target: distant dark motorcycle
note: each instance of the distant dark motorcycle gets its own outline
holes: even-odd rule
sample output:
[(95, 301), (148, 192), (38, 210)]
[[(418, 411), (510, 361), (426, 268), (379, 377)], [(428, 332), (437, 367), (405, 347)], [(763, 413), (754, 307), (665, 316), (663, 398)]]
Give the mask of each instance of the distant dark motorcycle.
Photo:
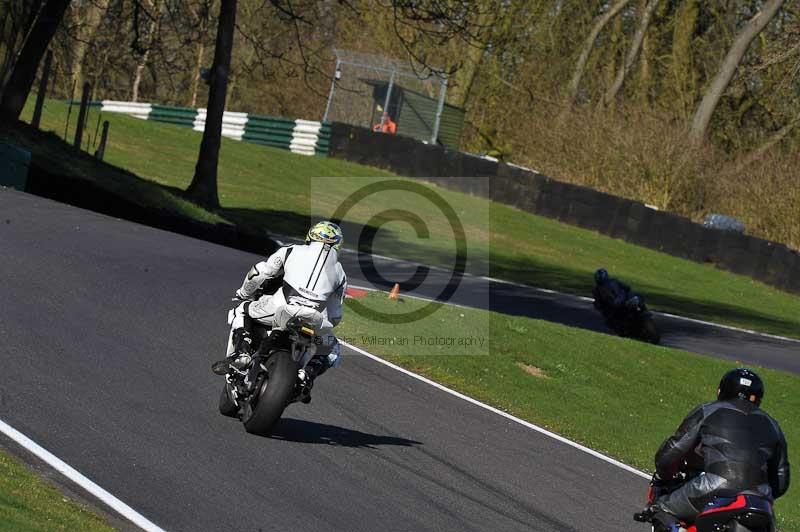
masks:
[(294, 319), (287, 324), (286, 330), (270, 330), (257, 324), (253, 328), (252, 335), (254, 352), (251, 364), (242, 370), (230, 368), (225, 377), (226, 381), (223, 387), (219, 402), (219, 410), (222, 415), (240, 418), (247, 432), (267, 436), (288, 405), (301, 400), (311, 391), (304, 389), (298, 378), (298, 370), (304, 366), (310, 358), (308, 350), (315, 338), (315, 331), (300, 320)]
[(660, 343), (660, 333), (656, 325), (651, 312), (647, 308), (642, 297), (634, 294), (630, 296), (620, 308), (610, 308), (595, 300), (595, 305), (603, 314), (610, 329), (620, 336), (639, 339), (654, 344)]
[[(746, 493), (732, 493), (727, 496), (717, 496), (705, 504), (702, 511), (692, 523), (679, 523), (683, 530), (690, 532), (775, 532), (776, 524), (771, 502), (761, 497)], [(662, 512), (655, 512), (650, 506), (656, 499), (677, 489), (691, 477), (682, 473), (678, 478), (666, 481), (653, 477), (648, 492), (648, 509), (633, 515), (633, 520), (640, 522), (650, 523), (652, 532), (672, 532), (675, 528), (674, 518)]]

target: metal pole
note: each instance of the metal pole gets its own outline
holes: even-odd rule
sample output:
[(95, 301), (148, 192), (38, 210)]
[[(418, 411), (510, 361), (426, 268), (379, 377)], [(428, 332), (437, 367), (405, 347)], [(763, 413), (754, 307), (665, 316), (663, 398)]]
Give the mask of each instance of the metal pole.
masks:
[(395, 74), (396, 71), (392, 70), (388, 87), (381, 117), (380, 127), (380, 131), (383, 131), (383, 127), (385, 122), (385, 118), (388, 114), (388, 108), (390, 100)]
[(432, 144), (438, 144), (438, 135), (440, 124), (441, 116), (443, 109), (446, 93), (448, 83), (448, 79), (444, 78), (440, 87), (440, 91), (435, 118), (434, 126), (431, 141)]
[(52, 63), (52, 51), (48, 50), (42, 72), (33, 115), (31, 123), (31, 126), (37, 129), (39, 128), (44, 100), (47, 91), (47, 87)]
[(85, 81), (83, 88), (81, 100), (78, 120), (76, 125), (76, 129), (74, 141), (74, 145), (77, 149), (81, 150), (83, 132), (85, 124), (90, 90), (90, 84)]
[(332, 81), (330, 90), (327, 102), (326, 107), (322, 120), (323, 122), (327, 121), (335, 90), (336, 83), (339, 78), (340, 74), (340, 60), (337, 59), (334, 75)]

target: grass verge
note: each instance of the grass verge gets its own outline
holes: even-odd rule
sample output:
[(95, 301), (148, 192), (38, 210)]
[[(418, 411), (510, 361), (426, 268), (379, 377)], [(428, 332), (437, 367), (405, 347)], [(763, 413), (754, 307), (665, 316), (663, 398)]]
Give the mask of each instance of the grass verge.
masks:
[[(731, 362), (536, 320), (444, 305), (426, 319), (407, 324), (377, 319), (367, 313), (354, 312), (355, 301), (348, 300), (346, 318), (336, 333), (349, 342), (461, 392), (644, 470), (652, 471), (654, 452), (663, 440), (672, 433), (693, 406), (713, 399), (720, 376), (732, 367)], [(781, 423), (789, 443), (791, 463), (800, 463), (797, 443), (800, 439), (800, 377), (779, 371), (757, 368), (766, 383), (765, 409)], [(777, 502), (776, 509), (783, 532), (800, 530), (800, 488), (796, 482), (785, 497)], [(387, 299), (385, 293), (374, 292), (357, 301), (367, 308), (390, 315), (408, 312), (428, 303), (407, 297), (398, 303)], [(429, 338), (473, 339), (472, 345), (442, 345), (430, 346)], [(484, 344), (474, 341), (483, 336)]]
[(105, 532), (113, 530), (100, 517), (78, 504), (67, 499), (53, 487), (31, 472), (25, 466), (9, 455), (0, 450), (0, 529), (17, 532), (83, 531), (88, 532)]
[[(633, 245), (482, 199), (432, 186), (438, 195), (456, 209), (464, 224), (470, 248), (482, 259), (473, 270), (484, 274), (571, 293), (587, 294), (591, 288), (593, 270), (602, 265), (643, 293), (655, 309), (781, 335), (800, 337), (800, 297), (784, 293), (751, 279)], [(107, 161), (142, 177), (142, 181), (112, 173), (98, 176), (98, 169), (72, 162), (69, 154), (19, 136), (11, 140), (29, 147), (39, 157), (137, 201), (200, 220), (246, 225), (276, 233), (299, 235), (305, 232), (309, 218), (325, 216), (354, 189), (389, 176), (385, 172), (333, 159), (295, 155), (286, 151), (223, 139), (219, 171), (221, 209), (211, 213), (185, 200), (177, 191), (187, 187), (194, 170), (201, 135), (188, 129), (106, 113), (102, 117), (111, 121)], [(453, 237), (447, 222), (436, 218), (433, 207), (417, 200), (409, 207), (430, 225), (429, 238), (419, 238), (411, 224), (396, 222), (384, 225), (376, 240), (375, 252), (430, 264), (451, 266), (453, 258)], [(389, 193), (375, 196), (368, 207), (360, 206), (349, 213), (348, 235), (356, 235), (375, 212), (410, 203), (400, 195)], [(67, 109), (65, 104), (48, 100), (43, 117), (42, 128), (63, 135)], [(89, 120), (90, 127), (96, 121), (97, 111), (93, 110)], [(331, 178), (328, 186), (319, 176)], [(30, 105), (24, 117), (30, 117)], [(487, 215), (474, 217), (473, 212)]]

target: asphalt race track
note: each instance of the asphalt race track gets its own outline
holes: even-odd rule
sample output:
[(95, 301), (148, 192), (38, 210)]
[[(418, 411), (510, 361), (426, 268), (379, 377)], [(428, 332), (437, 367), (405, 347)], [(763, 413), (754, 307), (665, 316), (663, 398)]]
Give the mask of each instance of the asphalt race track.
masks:
[[(783, 339), (751, 333), (656, 313), (655, 320), (662, 335), (662, 345), (714, 356), (745, 364), (754, 364), (800, 374), (800, 340)], [(601, 315), (587, 299), (500, 281), (466, 275), (462, 279), (449, 302), (466, 306), (487, 309), (507, 314), (531, 317), (600, 332), (609, 333)], [(388, 290), (394, 281), (410, 280), (419, 286), (409, 294), (434, 299), (451, 280), (451, 272), (432, 267), (425, 275), (417, 272), (418, 264), (384, 257), (372, 257), (373, 265), (361, 264), (363, 257), (353, 252), (341, 254), (341, 261), (351, 283)]]
[(629, 518), (643, 502), (645, 479), (432, 387), (363, 356), (348, 353), (341, 367), (319, 379), (311, 406), (291, 405), (274, 438), (248, 436), (237, 421), (222, 417), (215, 411), (222, 380), (209, 371), (210, 363), (221, 355), (227, 333), (226, 316), (230, 295), (257, 256), (119, 220), (9, 190), (0, 190), (0, 301), (0, 357), (0, 417), (164, 529), (175, 531), (333, 531), (504, 531), (508, 530), (616, 532), (639, 529)]

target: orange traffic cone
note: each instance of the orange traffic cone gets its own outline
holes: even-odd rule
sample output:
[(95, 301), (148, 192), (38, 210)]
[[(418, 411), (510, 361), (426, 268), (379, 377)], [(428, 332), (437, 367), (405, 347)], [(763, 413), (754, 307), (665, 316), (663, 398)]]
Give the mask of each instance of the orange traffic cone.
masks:
[(399, 283), (395, 283), (389, 294), (389, 299), (397, 299), (400, 291), (400, 287)]

